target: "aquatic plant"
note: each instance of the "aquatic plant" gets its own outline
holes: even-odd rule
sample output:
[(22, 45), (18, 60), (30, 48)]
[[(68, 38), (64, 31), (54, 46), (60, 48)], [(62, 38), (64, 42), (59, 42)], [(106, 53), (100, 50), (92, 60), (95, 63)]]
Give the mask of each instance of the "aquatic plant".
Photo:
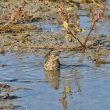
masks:
[(105, 10), (105, 7), (103, 3), (101, 2), (97, 3), (95, 2), (97, 1), (93, 0), (94, 4), (96, 4), (99, 8), (98, 12), (91, 18), (91, 28), (88, 34), (85, 39), (84, 45), (86, 45), (87, 41), (91, 38), (89, 37), (92, 31), (93, 30), (96, 23), (98, 21), (102, 18)]
[[(82, 31), (83, 30), (79, 28), (79, 17), (80, 16), (76, 15), (75, 10), (75, 8), (80, 8), (80, 4), (76, 2), (73, 2), (69, 1), (65, 2), (62, 0), (63, 1), (59, 2), (59, 15), (62, 21), (62, 22), (64, 29), (65, 30), (63, 30), (65, 34), (65, 38), (68, 39), (69, 35), (71, 35), (71, 37), (75, 39), (81, 46), (84, 46), (80, 39), (77, 37), (76, 36), (77, 33)], [(65, 3), (67, 5), (68, 3), (69, 7), (65, 6)], [(69, 12), (72, 11), (72, 13)], [(69, 45), (68, 43), (67, 45)]]
[[(69, 36), (70, 34), (71, 36), (71, 37), (75, 39), (82, 47), (86, 47), (86, 45), (88, 41), (91, 38), (89, 37), (92, 31), (93, 30), (96, 23), (98, 21), (103, 17), (103, 14), (105, 10), (105, 8), (104, 4), (100, 1), (96, 2), (96, 0), (92, 0), (90, 1), (98, 7), (98, 12), (91, 17), (91, 27), (89, 32), (84, 41), (83, 43), (77, 36), (76, 36), (78, 32), (82, 32), (86, 31), (84, 29), (80, 29), (79, 24), (80, 20), (79, 22), (79, 16), (77, 14), (76, 12), (75, 14), (76, 8), (80, 9), (80, 4), (82, 3), (78, 2), (69, 0), (68, 1), (62, 0), (59, 3), (59, 15), (62, 21), (62, 22), (64, 29), (65, 36), (66, 40)], [(87, 3), (88, 1), (89, 0), (85, 0), (83, 1)], [(68, 43), (67, 41), (67, 45), (69, 45)]]

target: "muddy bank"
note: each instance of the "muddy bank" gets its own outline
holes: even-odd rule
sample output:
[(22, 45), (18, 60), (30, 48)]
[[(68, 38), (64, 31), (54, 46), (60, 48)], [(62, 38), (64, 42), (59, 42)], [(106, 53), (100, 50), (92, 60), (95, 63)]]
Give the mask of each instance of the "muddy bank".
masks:
[[(37, 45), (51, 45), (58, 44), (61, 42), (62, 42), (61, 45), (64, 42), (63, 35), (59, 33), (45, 32), (44, 31), (41, 26), (36, 26), (33, 24), (32, 23), (44, 22), (44, 23), (49, 20), (49, 21), (54, 20), (57, 25), (58, 21), (53, 19), (55, 19), (58, 17), (57, 8), (57, 3), (53, 2), (47, 2), (49, 3), (42, 2), (32, 1), (34, 2), (26, 1), (26, 5), (23, 9), (22, 13), (24, 16), (20, 18), (20, 17), (17, 16), (17, 19), (10, 24), (12, 25), (6, 25), (10, 18), (10, 13), (14, 13), (15, 12), (17, 7), (21, 7), (20, 6), (23, 2), (22, 0), (20, 1), (11, 0), (3, 2), (5, 1), (0, 2), (0, 15), (1, 13), (0, 20), (0, 39), (1, 41), (0, 46), (1, 50), (3, 49), (6, 51), (17, 51), (22, 49), (23, 45), (25, 45), (29, 46), (34, 44)], [(2, 54), (2, 51), (1, 52)]]
[[(35, 51), (39, 48), (36, 48), (37, 46), (61, 46), (66, 48), (67, 47), (73, 47), (80, 46), (76, 40), (73, 37), (69, 36), (67, 37), (63, 31), (62, 30), (63, 28), (61, 24), (61, 19), (59, 18), (58, 11), (58, 4), (55, 2), (39, 2), (35, 1), (31, 2), (32, 1), (26, 1), (25, 8), (24, 6), (21, 12), (20, 10), (22, 17), (17, 16), (17, 19), (13, 20), (10, 25), (5, 25), (10, 22), (10, 13), (15, 13), (17, 7), (19, 7), (22, 5), (23, 1), (21, 0), (19, 1), (11, 0), (9, 1), (4, 1), (0, 2), (0, 15), (1, 13), (0, 20), (0, 47), (1, 51), (0, 53), (4, 53), (4, 51), (12, 52), (17, 51)], [(101, 45), (105, 45), (109, 47), (110, 44), (109, 43), (110, 40), (108, 36), (104, 35), (104, 36), (96, 34), (94, 35), (90, 35), (92, 36), (90, 40), (88, 41), (88, 45), (91, 44), (96, 45), (101, 43)], [(88, 11), (90, 7), (89, 6), (93, 7), (93, 5), (91, 4), (81, 4), (81, 8), (83, 11), (83, 6), (86, 10), (86, 8), (88, 9), (84, 12), (88, 13), (90, 11)], [(50, 26), (58, 26), (58, 30), (59, 31), (55, 32), (55, 28), (52, 27), (52, 31), (50, 28), (49, 32), (47, 29), (48, 27), (45, 28), (43, 27), (45, 23)], [(88, 32), (87, 31), (86, 35), (83, 35), (79, 32), (77, 35), (81, 42), (83, 43)], [(80, 13), (80, 10), (76, 10), (76, 12), (78, 15), (79, 16), (77, 20), (80, 20), (79, 26), (80, 24), (81, 26), (80, 14), (81, 16), (82, 10)], [(33, 47), (35, 46), (36, 47), (31, 49), (31, 45)], [(107, 43), (105, 42), (108, 41)]]
[(1, 23), (6, 22), (7, 22), (8, 18), (9, 20), (10, 14), (10, 13), (14, 13), (15, 12), (17, 7), (20, 8), (18, 7), (22, 6), (23, 3), (25, 3), (25, 5), (22, 10), (23, 15), (24, 15), (22, 19), (21, 20), (18, 16), (19, 23), (20, 21), (20, 19), (22, 23), (23, 21), (22, 22), (23, 18), (25, 22), (26, 20), (29, 21), (29, 20), (32, 21), (47, 20), (51, 20), (56, 18), (57, 16), (58, 18), (57, 7), (57, 3), (53, 2), (47, 2), (49, 3), (42, 2), (38, 2), (33, 0), (32, 2), (28, 0), (25, 1), (25, 2), (21, 0), (17, 1), (18, 0), (10, 0), (6, 2), (0, 2), (0, 12), (1, 16), (0, 17), (0, 21)]

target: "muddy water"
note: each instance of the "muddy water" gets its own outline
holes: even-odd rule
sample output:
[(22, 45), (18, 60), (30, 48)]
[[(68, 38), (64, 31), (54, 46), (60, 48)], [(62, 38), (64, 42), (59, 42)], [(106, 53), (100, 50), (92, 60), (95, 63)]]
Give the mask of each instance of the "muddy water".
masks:
[[(20, 98), (9, 100), (10, 103), (21, 106), (20, 107), (15, 109), (18, 110), (98, 110), (96, 109), (104, 110), (108, 110), (109, 107), (110, 109), (110, 93), (109, 95), (110, 88), (109, 83), (110, 85), (110, 65), (108, 64), (97, 66), (90, 60), (83, 56), (81, 58), (77, 57), (77, 55), (73, 53), (68, 53), (64, 54), (62, 53), (60, 57), (60, 60), (62, 64), (61, 69), (61, 71), (57, 71), (56, 73), (49, 72), (45, 72), (43, 68), (43, 57), (40, 56), (42, 55), (25, 54), (15, 53), (7, 53), (4, 55), (0, 55), (0, 64), (4, 64), (6, 66), (0, 67), (0, 81), (4, 83), (9, 84), (13, 87), (22, 87), (29, 88), (29, 90), (23, 90), (17, 91), (12, 93), (12, 95), (15, 95)], [(67, 88), (66, 91), (66, 98), (62, 98), (63, 96), (63, 92), (66, 90), (63, 88)], [(70, 90), (71, 88), (71, 92), (70, 94)]]

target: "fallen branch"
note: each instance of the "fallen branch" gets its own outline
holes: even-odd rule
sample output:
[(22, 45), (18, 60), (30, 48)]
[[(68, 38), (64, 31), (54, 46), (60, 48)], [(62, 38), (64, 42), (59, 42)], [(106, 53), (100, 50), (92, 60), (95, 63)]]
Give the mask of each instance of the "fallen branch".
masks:
[(39, 45), (40, 46), (36, 45), (29, 45), (31, 46), (27, 45), (22, 46), (22, 48), (30, 48), (43, 49), (54, 49), (60, 51), (80, 51), (88, 49), (96, 49), (100, 47), (101, 48), (104, 46), (102, 45), (93, 46), (93, 44), (89, 44), (91, 45), (87, 45), (86, 47), (81, 46), (75, 47), (65, 47), (57, 45), (53, 46), (54, 45), (49, 46), (45, 46)]
[(72, 48), (70, 47), (65, 47), (57, 45), (55, 46), (51, 45), (53, 46), (44, 46), (40, 45), (42, 46), (38, 45), (40, 46), (36, 45), (29, 45), (31, 46), (26, 45), (21, 48), (31, 48), (44, 49), (53, 49), (63, 51), (67, 50), (72, 51), (77, 51), (85, 49), (81, 46)]

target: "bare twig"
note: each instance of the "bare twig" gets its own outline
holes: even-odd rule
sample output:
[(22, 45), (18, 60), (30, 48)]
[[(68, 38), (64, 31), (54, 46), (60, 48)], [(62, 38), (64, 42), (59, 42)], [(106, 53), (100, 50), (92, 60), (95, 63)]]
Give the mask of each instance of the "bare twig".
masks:
[[(85, 39), (84, 45), (86, 46), (87, 42), (90, 38), (90, 35), (93, 29), (94, 29), (95, 23), (103, 17), (103, 14), (105, 10), (105, 7), (103, 3), (99, 3), (99, 5), (98, 5), (96, 2), (97, 6), (99, 6), (99, 11), (98, 12), (92, 19), (91, 29), (90, 30), (88, 34)], [(94, 2), (96, 1), (94, 0), (93, 0)]]

